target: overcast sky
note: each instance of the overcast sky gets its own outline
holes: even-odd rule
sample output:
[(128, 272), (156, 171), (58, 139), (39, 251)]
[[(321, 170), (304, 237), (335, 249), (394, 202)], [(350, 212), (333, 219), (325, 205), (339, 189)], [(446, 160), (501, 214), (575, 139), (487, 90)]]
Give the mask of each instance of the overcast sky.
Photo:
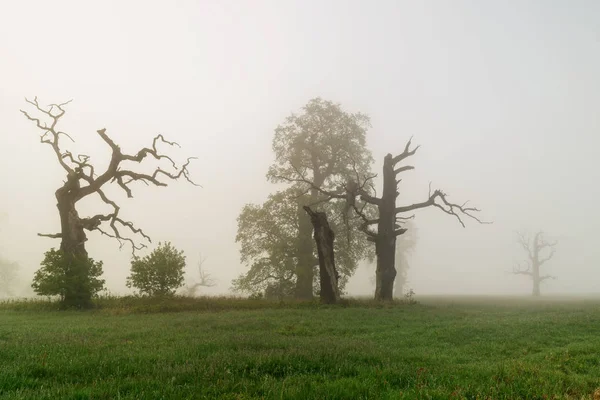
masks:
[[(110, 153), (95, 131), (102, 128), (129, 153), (149, 144), (158, 132), (182, 145), (175, 153), (180, 160), (189, 155), (200, 157), (189, 168), (202, 189), (178, 181), (167, 188), (136, 187), (133, 200), (118, 194), (123, 215), (144, 229), (156, 242), (169, 240), (185, 251), (192, 268), (201, 253), (219, 285), (208, 292), (227, 293), (231, 279), (244, 271), (234, 239), (239, 211), (247, 202), (262, 202), (274, 187), (264, 179), (272, 159), (271, 144), (274, 127), (316, 95), (340, 103), (345, 110), (370, 114), (373, 127), (367, 135), (379, 171), (384, 154), (401, 152), (409, 136), (422, 147), (411, 161), (418, 169), (404, 176), (399, 204), (425, 200), (430, 180), (457, 201), (470, 199), (494, 225), (468, 224), (466, 229), (435, 208), (416, 215), (420, 238), (409, 274), (409, 286), (417, 293), (530, 293), (531, 284), (525, 277), (510, 275), (514, 262), (523, 256), (515, 241), (515, 230), (543, 230), (561, 242), (546, 270), (560, 278), (544, 284), (543, 293), (598, 293), (600, 286), (599, 216), (597, 198), (600, 169), (597, 165), (600, 121), (600, 2), (590, 0), (426, 1), (278, 0), (198, 1), (0, 1), (0, 145), (2, 149), (0, 210), (8, 215), (1, 227), (0, 253), (21, 263), (25, 280), (29, 280), (47, 250), (59, 241), (35, 236), (38, 232), (57, 233), (59, 224), (54, 193), (64, 178), (50, 147), (39, 143), (39, 132), (18, 110), (27, 106), (23, 98), (37, 96), (42, 104), (72, 100), (62, 126), (77, 141), (69, 149), (91, 155), (100, 169)], [(130, 253), (111, 240), (92, 233), (87, 247), (92, 258), (103, 260), (108, 287), (114, 293), (125, 293)], [(372, 292), (368, 279), (374, 267), (362, 267), (348, 287), (353, 295)], [(82, 213), (96, 211), (97, 203), (83, 204)]]

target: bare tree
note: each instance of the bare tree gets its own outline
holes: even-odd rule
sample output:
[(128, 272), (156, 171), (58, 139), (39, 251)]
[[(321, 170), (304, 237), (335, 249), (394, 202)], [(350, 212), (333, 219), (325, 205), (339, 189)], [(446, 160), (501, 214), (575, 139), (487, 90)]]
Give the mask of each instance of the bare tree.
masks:
[[(112, 151), (107, 169), (98, 175), (88, 156), (83, 154), (75, 155), (61, 148), (63, 138), (73, 140), (70, 135), (58, 129), (57, 124), (65, 113), (65, 107), (70, 101), (60, 104), (51, 104), (45, 108), (39, 105), (37, 97), (32, 101), (25, 99), (41, 116), (36, 117), (23, 110), (20, 111), (41, 130), (41, 143), (48, 144), (55, 154), (58, 162), (66, 173), (66, 179), (61, 187), (56, 190), (55, 194), (62, 229), (57, 233), (37, 235), (53, 238), (61, 239), (60, 249), (69, 256), (88, 258), (84, 243), (88, 240), (85, 231), (97, 231), (104, 235), (118, 240), (121, 248), (128, 241), (134, 252), (147, 246), (143, 243), (136, 243), (132, 237), (122, 235), (121, 230), (129, 231), (133, 235), (139, 235), (148, 242), (152, 242), (150, 237), (132, 223), (120, 217), (120, 206), (105, 194), (104, 187), (110, 183), (115, 183), (126, 193), (129, 198), (133, 197), (131, 187), (132, 182), (141, 182), (147, 185), (168, 186), (160, 178), (176, 180), (182, 177), (196, 186), (189, 176), (187, 167), (193, 158), (188, 158), (184, 164), (178, 167), (171, 157), (160, 153), (157, 147), (158, 143), (179, 147), (178, 143), (166, 141), (161, 133), (153, 139), (152, 146), (143, 148), (133, 155), (123, 153), (121, 149), (107, 134), (105, 129), (101, 129), (96, 132)], [(92, 195), (96, 195), (113, 210), (104, 214), (98, 214), (88, 217), (80, 217), (76, 206), (79, 201)], [(139, 164), (149, 157), (159, 161), (167, 161), (175, 172), (168, 172), (159, 166), (150, 174), (138, 172), (126, 168), (127, 162)], [(65, 297), (65, 301), (69, 301), (70, 292)], [(84, 292), (86, 288), (78, 288)]]
[(202, 287), (212, 287), (216, 285), (214, 280), (210, 274), (203, 270), (203, 265), (206, 259), (206, 257), (203, 258), (200, 254), (200, 258), (197, 264), (199, 280), (191, 285), (186, 285), (185, 290), (186, 294), (191, 297), (196, 296), (197, 291)]
[[(465, 226), (461, 216), (466, 216), (480, 223), (484, 223), (473, 214), (481, 210), (474, 207), (467, 207), (467, 202), (460, 205), (448, 201), (448, 196), (441, 190), (431, 191), (431, 184), (427, 200), (407, 206), (396, 206), (396, 200), (399, 194), (397, 186), (401, 181), (396, 178), (400, 174), (415, 168), (409, 165), (398, 166), (399, 163), (415, 154), (419, 146), (411, 150), (411, 139), (407, 143), (403, 152), (395, 157), (388, 153), (384, 158), (383, 173), (383, 191), (381, 197), (373, 196), (363, 190), (359, 190), (361, 200), (376, 207), (378, 212), (378, 218), (369, 219), (357, 209), (363, 220), (362, 231), (367, 235), (369, 240), (375, 243), (377, 259), (375, 299), (380, 300), (392, 300), (394, 283), (396, 275), (395, 263), (396, 245), (396, 237), (403, 234), (408, 230), (402, 227), (402, 221), (414, 218), (414, 214), (408, 217), (402, 215), (416, 210), (429, 207), (435, 207), (447, 214), (454, 216), (463, 227)], [(377, 226), (377, 232), (369, 227), (373, 225)]]
[[(533, 240), (526, 234), (518, 232), (518, 237), (517, 241), (527, 254), (527, 260), (523, 263), (517, 263), (512, 270), (514, 274), (531, 276), (533, 284), (532, 296), (540, 296), (540, 283), (548, 279), (556, 279), (555, 276), (540, 274), (540, 267), (552, 258), (555, 253), (556, 241), (550, 242), (545, 239), (543, 231), (539, 231), (534, 235)], [(545, 251), (546, 255), (542, 255)]]

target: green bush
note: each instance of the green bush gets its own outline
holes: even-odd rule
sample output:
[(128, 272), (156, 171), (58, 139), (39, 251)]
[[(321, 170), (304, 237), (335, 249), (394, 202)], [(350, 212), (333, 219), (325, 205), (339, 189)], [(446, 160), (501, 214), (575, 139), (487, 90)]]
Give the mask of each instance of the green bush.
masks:
[(172, 246), (170, 242), (163, 244), (159, 242), (159, 246), (148, 256), (141, 258), (134, 256), (131, 263), (131, 274), (127, 279), (127, 288), (135, 287), (142, 295), (157, 296), (168, 296), (173, 295), (178, 288), (184, 285), (184, 270), (186, 263), (183, 251), (179, 251)]
[(45, 254), (45, 258), (41, 263), (42, 267), (36, 272), (31, 286), (38, 295), (47, 296), (59, 296), (62, 304), (69, 307), (87, 308), (91, 306), (93, 297), (104, 288), (105, 280), (98, 278), (103, 274), (102, 261), (97, 262), (88, 257), (78, 257), (53, 248)]

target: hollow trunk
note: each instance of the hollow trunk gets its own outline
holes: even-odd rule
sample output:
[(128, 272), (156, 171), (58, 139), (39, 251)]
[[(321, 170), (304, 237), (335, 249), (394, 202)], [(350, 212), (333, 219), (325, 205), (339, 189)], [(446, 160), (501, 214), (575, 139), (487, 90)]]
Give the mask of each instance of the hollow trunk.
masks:
[(77, 212), (73, 195), (62, 188), (56, 192), (57, 204), (61, 222), (61, 243), (60, 250), (65, 254), (65, 280), (63, 298), (64, 305), (71, 307), (86, 308), (90, 307), (92, 303), (91, 299), (92, 295), (88, 284), (89, 280), (89, 272), (85, 269), (86, 263), (82, 262), (88, 258), (88, 254), (85, 248), (85, 241), (87, 240), (83, 224)]
[(312, 230), (311, 222), (309, 217), (299, 205), (298, 214), (298, 221), (299, 225), (298, 236), (298, 263), (296, 269), (296, 279), (295, 298), (305, 300), (312, 299), (313, 295), (314, 264), (313, 245), (311, 236)]
[(392, 159), (392, 156), (388, 154), (384, 159), (383, 174), (383, 191), (380, 204), (378, 205), (379, 213), (378, 234), (376, 240), (376, 254), (377, 258), (376, 281), (375, 300), (393, 300), (393, 294), (394, 282), (396, 275), (395, 263), (396, 241), (395, 224), (396, 218), (395, 207), (397, 192), (396, 190), (397, 186)]
[(314, 230), (314, 239), (316, 243), (319, 261), (320, 281), (320, 298), (322, 302), (329, 304), (333, 304), (338, 302), (340, 298), (338, 284), (339, 276), (335, 266), (334, 245), (335, 234), (329, 225), (325, 212), (314, 212), (308, 207), (304, 205), (304, 209), (310, 217)]

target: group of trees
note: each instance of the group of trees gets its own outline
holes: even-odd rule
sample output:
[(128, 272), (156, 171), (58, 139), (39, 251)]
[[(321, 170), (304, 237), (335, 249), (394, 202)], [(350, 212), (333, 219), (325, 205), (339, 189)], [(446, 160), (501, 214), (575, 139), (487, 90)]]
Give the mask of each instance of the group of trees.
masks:
[[(414, 247), (415, 237), (400, 242), (405, 246), (397, 246), (397, 238), (408, 232), (407, 223), (415, 216), (407, 214), (426, 207), (435, 207), (456, 218), (462, 226), (464, 216), (484, 224), (475, 214), (479, 209), (449, 202), (445, 193), (440, 190), (431, 191), (424, 202), (397, 206), (399, 175), (413, 169), (411, 165), (400, 165), (416, 153), (419, 146), (412, 148), (410, 139), (401, 153), (395, 156), (388, 154), (383, 158), (383, 192), (378, 198), (373, 180), (378, 176), (370, 171), (374, 159), (366, 146), (366, 135), (370, 124), (368, 116), (358, 113), (353, 114), (343, 111), (339, 105), (317, 98), (309, 101), (300, 115), (293, 114), (281, 125), (276, 128), (272, 146), (276, 162), (268, 169), (267, 180), (276, 183), (287, 183), (287, 188), (270, 195), (263, 205), (247, 204), (238, 218), (238, 232), (236, 240), (241, 243), (241, 259), (250, 269), (232, 283), (237, 291), (274, 293), (303, 299), (312, 297), (316, 290), (315, 273), (318, 262), (315, 243), (311, 239), (312, 229), (309, 216), (301, 210), (306, 206), (328, 215), (332, 231), (337, 232), (338, 239), (334, 245), (340, 290), (354, 272), (360, 260), (376, 260), (375, 299), (388, 301), (394, 297), (394, 284), (397, 274), (396, 254), (400, 252), (399, 262), (406, 264), (406, 255)], [(405, 278), (405, 269), (401, 267), (400, 282)]]
[[(131, 247), (134, 257), (132, 264), (133, 274), (129, 284), (137, 283), (137, 278), (145, 273), (142, 264), (156, 262), (152, 255), (142, 261), (137, 258), (135, 252), (148, 246), (135, 240), (136, 236), (150, 243), (151, 239), (143, 230), (121, 216), (120, 206), (106, 194), (105, 187), (116, 184), (129, 198), (133, 197), (132, 187), (137, 183), (165, 187), (165, 180), (177, 180), (181, 178), (196, 186), (189, 175), (188, 166), (193, 157), (189, 158), (180, 166), (170, 157), (159, 150), (158, 145), (179, 146), (176, 142), (167, 141), (161, 134), (155, 136), (150, 147), (144, 147), (134, 154), (124, 153), (116, 142), (102, 128), (96, 133), (112, 152), (106, 168), (99, 172), (90, 161), (90, 155), (76, 154), (64, 149), (63, 143), (66, 139), (74, 141), (69, 134), (59, 129), (58, 124), (66, 112), (65, 107), (69, 102), (43, 106), (35, 99), (26, 101), (36, 114), (24, 110), (20, 111), (41, 130), (40, 141), (50, 147), (66, 176), (62, 184), (55, 193), (60, 221), (60, 232), (38, 235), (61, 240), (60, 249), (47, 252), (41, 268), (36, 274), (33, 287), (39, 294), (58, 294), (66, 306), (89, 307), (95, 294), (103, 288), (104, 281), (98, 277), (102, 274), (102, 264), (90, 258), (86, 250), (87, 232), (94, 231), (117, 240), (121, 247), (127, 242)], [(94, 195), (108, 206), (111, 211), (84, 217), (80, 216), (77, 207), (80, 201)], [(153, 159), (159, 164), (152, 173), (136, 171), (135, 167), (141, 165), (146, 159)], [(171, 284), (180, 284), (178, 276)], [(151, 291), (164, 289), (151, 287)], [(130, 236), (125, 235), (124, 231), (130, 232)], [(161, 249), (165, 255), (169, 252)]]
[[(300, 114), (292, 114), (276, 128), (272, 144), (275, 160), (266, 173), (267, 180), (284, 187), (268, 196), (264, 204), (247, 204), (239, 214), (236, 240), (241, 246), (241, 260), (249, 269), (232, 282), (234, 290), (254, 295), (308, 299), (332, 286), (336, 297), (340, 294), (361, 261), (375, 262), (375, 300), (389, 300), (400, 294), (406, 282), (409, 255), (417, 241), (413, 211), (434, 207), (455, 218), (464, 227), (465, 216), (479, 223), (485, 223), (476, 216), (477, 208), (450, 202), (442, 190), (431, 190), (421, 203), (398, 205), (400, 176), (415, 167), (405, 164), (418, 150), (409, 139), (401, 153), (383, 157), (381, 195), (377, 194), (374, 182), (378, 175), (370, 171), (374, 160), (366, 144), (367, 131), (370, 127), (369, 117), (361, 113), (348, 113), (338, 104), (315, 97), (307, 103)], [(121, 216), (120, 206), (106, 194), (105, 188), (112, 184), (123, 190), (130, 199), (134, 183), (167, 187), (166, 181), (184, 179), (195, 186), (187, 171), (192, 156), (180, 165), (158, 148), (165, 146), (180, 146), (158, 134), (149, 146), (127, 155), (103, 128), (96, 132), (111, 151), (108, 167), (98, 173), (86, 154), (76, 155), (63, 147), (65, 139), (73, 141), (71, 136), (57, 127), (69, 102), (42, 107), (36, 98), (27, 102), (37, 114), (20, 111), (41, 130), (41, 142), (50, 146), (65, 174), (65, 180), (55, 193), (60, 223), (60, 232), (38, 235), (62, 240), (59, 249), (48, 251), (32, 285), (37, 292), (59, 294), (66, 305), (90, 306), (92, 297), (103, 287), (102, 264), (89, 257), (86, 250), (87, 232), (96, 231), (132, 247), (133, 257), (128, 285), (150, 295), (165, 295), (182, 286), (185, 256), (168, 243), (159, 246), (152, 254), (141, 259), (135, 254), (152, 240), (143, 230)], [(547, 259), (539, 259), (539, 249), (552, 246), (537, 235), (529, 250), (530, 269), (518, 269), (515, 273), (532, 275), (535, 293), (539, 293), (539, 283), (548, 277), (539, 275), (539, 268)], [(109, 207), (109, 212), (83, 217), (79, 215), (77, 207), (80, 201), (94, 195)], [(201, 286), (212, 286), (212, 280), (203, 272), (199, 263), (200, 281), (186, 289), (191, 295)], [(149, 158), (158, 163), (151, 174), (135, 170)], [(320, 263), (320, 274), (315, 273)]]

